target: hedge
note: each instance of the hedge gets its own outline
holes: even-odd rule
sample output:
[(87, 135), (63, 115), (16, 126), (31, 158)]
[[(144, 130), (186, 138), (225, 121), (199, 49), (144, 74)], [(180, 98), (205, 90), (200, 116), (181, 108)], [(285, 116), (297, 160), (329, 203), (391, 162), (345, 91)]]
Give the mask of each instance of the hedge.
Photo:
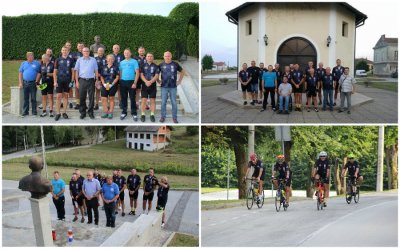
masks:
[[(180, 41), (186, 42), (187, 33), (181, 30), (188, 30), (189, 20), (185, 24), (182, 18), (146, 15), (119, 13), (92, 13), (88, 14), (76, 15), (71, 14), (27, 15), (15, 17), (3, 16), (3, 50), (3, 59), (25, 59), (25, 53), (28, 51), (34, 51), (37, 59), (48, 47), (53, 48), (53, 54), (58, 54), (66, 41), (69, 40), (73, 43), (73, 51), (75, 51), (77, 42), (82, 41), (88, 46), (94, 43), (93, 39), (95, 35), (101, 35), (101, 43), (106, 46), (106, 53), (111, 53), (113, 44), (117, 43), (121, 45), (121, 50), (128, 47), (135, 51), (140, 46), (144, 46), (147, 51), (153, 51), (155, 58), (162, 58), (163, 52), (168, 50), (174, 53), (176, 52), (176, 44)], [(193, 17), (198, 16), (198, 4), (193, 5), (185, 3), (176, 6), (184, 5), (184, 9), (196, 7), (197, 9), (190, 11)]]
[(199, 29), (193, 25), (191, 24), (189, 24), (187, 40), (186, 49), (187, 47), (187, 54), (195, 57), (198, 58), (199, 54)]

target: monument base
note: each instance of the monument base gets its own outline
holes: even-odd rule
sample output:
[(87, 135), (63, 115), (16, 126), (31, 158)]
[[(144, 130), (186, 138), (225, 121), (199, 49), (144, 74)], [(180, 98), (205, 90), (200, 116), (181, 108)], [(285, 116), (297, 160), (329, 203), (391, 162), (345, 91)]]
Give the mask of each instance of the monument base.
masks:
[(45, 197), (40, 199), (29, 198), (31, 204), (33, 224), (35, 233), (36, 241), (36, 245), (39, 246), (53, 247), (52, 232), (51, 219), (49, 207), (49, 197)]

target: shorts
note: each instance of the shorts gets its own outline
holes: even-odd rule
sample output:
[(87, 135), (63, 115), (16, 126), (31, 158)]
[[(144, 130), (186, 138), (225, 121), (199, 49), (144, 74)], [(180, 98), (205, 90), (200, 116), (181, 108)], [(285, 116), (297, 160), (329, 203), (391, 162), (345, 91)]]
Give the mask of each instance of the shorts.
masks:
[(77, 200), (73, 199), (72, 198), (72, 203), (74, 207), (76, 202), (77, 203), (79, 207), (83, 205), (83, 195), (81, 195)]
[(259, 91), (262, 92), (262, 88), (263, 88), (261, 79), (259, 82)]
[(119, 198), (118, 199), (122, 201), (124, 201), (124, 191), (119, 194)]
[(317, 93), (316, 95), (316, 89), (314, 88), (310, 88), (312, 89), (308, 89), (306, 94), (308, 98), (309, 97), (316, 97)]
[(245, 85), (241, 84), (242, 93), (243, 92), (247, 92), (245, 91), (250, 92), (251, 92), (250, 84)]
[(299, 85), (301, 86), (298, 88), (295, 87), (295, 85), (293, 85), (293, 92), (296, 93), (303, 93), (303, 85)]
[(148, 195), (143, 194), (143, 201), (150, 200), (148, 201), (152, 201), (154, 196), (154, 192), (152, 192)]
[(68, 93), (70, 88), (69, 89), (69, 85), (70, 81), (58, 81), (58, 86), (56, 88), (56, 93)]
[(154, 83), (149, 87), (148, 87), (144, 84), (142, 85), (141, 92), (141, 98), (156, 98), (157, 88), (156, 83)]
[(318, 171), (317, 173), (320, 177), (321, 181), (326, 184), (329, 184), (329, 177), (322, 177), (322, 175), (327, 175), (323, 173), (320, 174)]
[(284, 178), (278, 177), (277, 181), (278, 180), (279, 183), (279, 180), (285, 180), (285, 186), (287, 187), (291, 187), (292, 180), (290, 177), (287, 181), (285, 177)]
[(253, 93), (258, 93), (258, 84), (256, 83), (250, 83), (250, 91)]
[(43, 90), (42, 89), (41, 94), (45, 96), (45, 95), (50, 94), (50, 95), (54, 93), (54, 83), (52, 82), (45, 82), (43, 83), (47, 83), (47, 87)]
[[(265, 171), (264, 169), (261, 175), (260, 180), (264, 181), (265, 179)], [(253, 173), (252, 177), (253, 177), (257, 178), (259, 174), (255, 174)]]
[(116, 83), (114, 86), (107, 91), (105, 87), (103, 86), (102, 85), (101, 92), (101, 97), (114, 97), (116, 93), (118, 88)]
[(138, 195), (139, 191), (136, 191), (133, 195), (129, 194), (129, 197), (135, 199), (135, 200), (138, 199)]
[(165, 210), (165, 207), (167, 203), (167, 198), (158, 198), (157, 201), (157, 207), (158, 211), (160, 209)]
[(336, 82), (334, 89), (336, 91), (338, 91), (339, 87), (339, 80), (333, 82)]
[(144, 85), (143, 81), (140, 79), (140, 76), (136, 86), (136, 89), (141, 89), (142, 87), (142, 85)]

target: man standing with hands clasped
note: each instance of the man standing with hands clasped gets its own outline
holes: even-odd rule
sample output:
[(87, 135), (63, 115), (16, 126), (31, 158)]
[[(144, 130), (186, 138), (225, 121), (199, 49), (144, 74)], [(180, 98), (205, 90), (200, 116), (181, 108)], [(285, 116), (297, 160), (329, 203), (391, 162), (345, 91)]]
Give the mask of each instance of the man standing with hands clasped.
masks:
[(84, 194), (86, 203), (88, 216), (88, 220), (87, 224), (91, 224), (93, 220), (92, 211), (93, 209), (95, 225), (98, 225), (99, 218), (98, 207), (98, 196), (100, 192), (101, 189), (100, 184), (98, 180), (93, 178), (93, 171), (89, 171), (87, 174), (87, 179), (84, 180), (83, 184), (82, 193)]
[(113, 183), (113, 179), (112, 176), (107, 176), (105, 185), (104, 183), (102, 189), (102, 194), (101, 194), (104, 204), (104, 208), (106, 216), (107, 221), (106, 223), (106, 227), (115, 227), (115, 221), (116, 217), (115, 213), (116, 205), (116, 201), (119, 196), (119, 189), (116, 183)]
[[(76, 72), (76, 86), (79, 90), (80, 100), (80, 119), (84, 119), (86, 116), (86, 108), (88, 111), (89, 117), (93, 119), (95, 118), (93, 113), (94, 105), (95, 85), (95, 81), (98, 77), (98, 65), (95, 59), (89, 56), (89, 48), (86, 47), (82, 49), (83, 57), (80, 57), (77, 61), (74, 69)], [(87, 108), (86, 103), (86, 95), (89, 95), (89, 107)]]
[(345, 66), (344, 73), (340, 78), (339, 81), (340, 90), (341, 88), (340, 95), (341, 103), (339, 113), (344, 112), (344, 107), (345, 97), (347, 100), (347, 113), (351, 115), (351, 95), (355, 93), (355, 87), (356, 81), (353, 77), (349, 75), (349, 68)]
[(51, 186), (52, 191), (51, 193), (53, 198), (53, 202), (55, 206), (56, 207), (58, 220), (66, 221), (65, 220), (65, 199), (64, 195), (65, 189), (65, 183), (63, 179), (60, 179), (60, 175), (58, 171), (54, 171), (54, 179), (51, 180), (52, 188)]

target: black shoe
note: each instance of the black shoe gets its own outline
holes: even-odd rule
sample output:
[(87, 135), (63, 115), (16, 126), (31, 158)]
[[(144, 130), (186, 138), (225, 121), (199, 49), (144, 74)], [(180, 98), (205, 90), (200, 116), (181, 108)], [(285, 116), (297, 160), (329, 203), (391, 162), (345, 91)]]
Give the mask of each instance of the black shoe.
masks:
[(54, 117), (53, 111), (50, 111), (49, 117)]
[(81, 105), (77, 104), (76, 105), (74, 108), (75, 110), (79, 110), (80, 106)]
[(141, 122), (145, 122), (145, 115), (141, 115), (141, 119), (140, 117)]
[(316, 108), (315, 107), (315, 112), (319, 112), (320, 111)]
[(117, 213), (119, 212), (115, 211), (115, 215), (119, 214)]
[(307, 112), (310, 112), (310, 108), (307, 108)]
[(110, 227), (112, 226), (108, 223), (107, 222), (106, 227)]
[(72, 109), (73, 107), (72, 103), (69, 103), (69, 108)]
[(95, 119), (94, 114), (93, 113), (89, 113), (90, 120), (91, 119)]
[(98, 221), (94, 223), (96, 224), (94, 225), (98, 225)]
[(68, 119), (68, 115), (65, 113), (62, 114), (62, 115), (64, 119)]
[(324, 207), (327, 207), (327, 205), (324, 201), (324, 205), (323, 203)]
[(344, 112), (344, 110), (339, 110), (338, 113), (340, 113)]
[(243, 101), (245, 102), (242, 104), (247, 105), (247, 101)]
[(115, 224), (111, 224), (111, 227), (114, 228), (115, 228)]
[(279, 109), (278, 114), (282, 114), (283, 112), (284, 111), (280, 110)]
[(99, 108), (98, 104), (96, 104), (94, 108), (94, 110), (98, 110)]
[(135, 212), (131, 211), (127, 214), (129, 215), (133, 215), (133, 213)]
[(336, 102), (334, 102), (333, 106), (336, 106)]
[(253, 100), (250, 104), (254, 106), (255, 104)]
[(134, 210), (132, 215), (135, 215), (135, 211)]
[(156, 116), (152, 115), (150, 117), (151, 122), (155, 122), (155, 117)]
[(264, 112), (266, 109), (265, 110), (264, 108), (260, 110), (260, 112)]
[(128, 114), (122, 113), (120, 116), (120, 120), (124, 120), (127, 115)]
[(351, 114), (351, 111), (349, 110), (346, 112), (349, 114)]
[(289, 112), (287, 111), (284, 112), (285, 114), (289, 114)]
[(92, 224), (92, 221), (88, 221), (87, 224)]
[(60, 119), (61, 115), (62, 114), (56, 114), (55, 119), (55, 121), (58, 121)]
[(122, 214), (123, 218), (125, 215), (125, 213), (123, 211)]
[(80, 119), (84, 119), (86, 116), (87, 115), (83, 113), (80, 115)]

